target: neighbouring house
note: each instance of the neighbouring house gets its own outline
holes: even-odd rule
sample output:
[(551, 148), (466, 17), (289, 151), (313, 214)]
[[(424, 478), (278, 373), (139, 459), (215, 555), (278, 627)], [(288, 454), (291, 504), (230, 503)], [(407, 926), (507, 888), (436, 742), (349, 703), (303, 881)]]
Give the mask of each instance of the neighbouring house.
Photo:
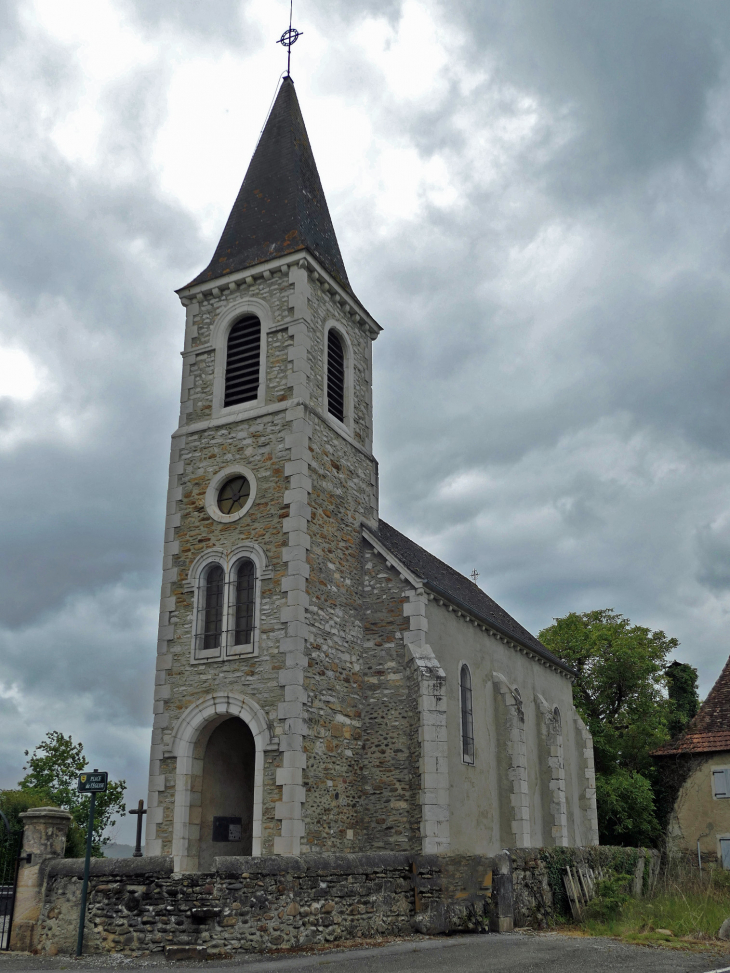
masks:
[(691, 853), (692, 857), (698, 855), (698, 847), (703, 859), (720, 862), (724, 868), (730, 868), (730, 658), (708, 696), (684, 732), (657, 750), (654, 754), (660, 768), (662, 782), (672, 804), (667, 825), (667, 846), (670, 854)]
[(211, 870), (217, 856), (360, 852), (447, 852), (493, 854), (505, 848), (598, 844), (592, 740), (572, 703), (573, 672), (474, 583), (379, 518), (378, 465), (373, 455), (372, 348), (381, 328), (358, 300), (348, 279), (291, 77), (284, 78), (212, 261), (204, 271), (178, 292), (186, 316), (180, 420), (172, 439), (149, 787), (146, 854), (173, 856), (178, 871)]

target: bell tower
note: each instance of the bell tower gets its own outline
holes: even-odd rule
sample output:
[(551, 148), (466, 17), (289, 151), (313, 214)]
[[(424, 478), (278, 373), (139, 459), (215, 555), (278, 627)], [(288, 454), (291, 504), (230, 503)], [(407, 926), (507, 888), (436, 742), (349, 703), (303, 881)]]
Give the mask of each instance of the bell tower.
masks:
[(146, 853), (174, 855), (177, 871), (209, 870), (216, 855), (302, 854), (308, 851), (358, 851), (359, 780), (362, 772), (362, 528), (378, 526), (377, 464), (372, 454), (372, 343), (381, 329), (352, 293), (292, 81), (288, 76), (283, 82), (210, 265), (178, 293), (186, 315), (180, 419), (172, 437), (149, 785)]

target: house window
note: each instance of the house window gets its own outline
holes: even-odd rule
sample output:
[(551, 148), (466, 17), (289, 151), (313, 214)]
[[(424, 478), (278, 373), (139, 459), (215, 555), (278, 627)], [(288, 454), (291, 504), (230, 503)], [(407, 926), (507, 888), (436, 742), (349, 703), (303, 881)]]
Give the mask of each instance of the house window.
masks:
[(342, 340), (333, 327), (329, 329), (327, 339), (327, 408), (329, 413), (341, 422), (345, 422), (345, 353)]
[(223, 569), (219, 564), (213, 564), (206, 573), (204, 580), (203, 635), (203, 648), (206, 652), (220, 648), (223, 634), (223, 607), (225, 583), (225, 577)]
[(730, 798), (730, 770), (726, 769), (713, 769), (712, 774), (713, 797), (718, 799), (725, 798)]
[(246, 556), (231, 560), (232, 566), (224, 566), (224, 562), (216, 560), (200, 573), (197, 585), (193, 647), (193, 659), (199, 661), (221, 659), (233, 656), (257, 654), (257, 602), (260, 595), (259, 573), (254, 559)]
[(257, 400), (259, 391), (261, 338), (261, 324), (258, 318), (252, 315), (248, 315), (240, 320), (232, 327), (228, 336), (226, 360), (224, 403), (224, 407)]
[(470, 764), (474, 764), (474, 744), (471, 676), (468, 666), (464, 664), (461, 668), (460, 679), (461, 721), (462, 747), (463, 761)]

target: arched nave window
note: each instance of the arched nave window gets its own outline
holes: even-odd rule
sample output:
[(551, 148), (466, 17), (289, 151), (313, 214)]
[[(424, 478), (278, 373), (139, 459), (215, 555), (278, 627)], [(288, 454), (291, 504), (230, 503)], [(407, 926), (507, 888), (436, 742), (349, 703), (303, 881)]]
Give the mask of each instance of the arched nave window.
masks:
[(467, 664), (462, 664), (460, 674), (461, 725), (463, 762), (474, 764), (474, 744), (473, 721), (472, 687), (470, 671)]

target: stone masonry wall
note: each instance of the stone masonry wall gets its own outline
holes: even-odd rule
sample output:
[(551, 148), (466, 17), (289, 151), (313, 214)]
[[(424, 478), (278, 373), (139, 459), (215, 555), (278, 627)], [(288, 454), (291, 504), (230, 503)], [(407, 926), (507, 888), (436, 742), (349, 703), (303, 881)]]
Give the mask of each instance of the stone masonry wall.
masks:
[[(275, 734), (283, 732), (277, 716), (282, 693), (278, 678), (280, 640), (286, 629), (281, 617), (287, 599), (281, 588), (286, 566), (282, 564), (282, 521), (290, 511), (285, 501), (285, 465), (290, 455), (284, 440), (290, 427), (286, 414), (288, 351), (294, 340), (288, 330), (290, 285), (287, 274), (267, 275), (246, 290), (249, 298), (267, 303), (275, 326), (261, 337), (266, 363), (266, 414), (239, 416), (226, 423), (211, 422), (216, 360), (212, 339), (215, 322), (241, 295), (241, 289), (222, 292), (217, 288), (188, 305), (181, 401), (181, 427), (173, 437), (168, 504), (150, 774), (148, 848), (169, 855), (180, 832), (175, 836), (176, 759), (171, 750), (171, 734), (180, 715), (195, 701), (226, 689), (250, 693), (266, 713)], [(211, 550), (226, 551), (247, 540), (263, 548), (271, 566), (261, 579), (258, 652), (257, 656), (196, 664), (191, 662), (194, 591), (187, 581), (197, 556)], [(256, 499), (246, 518), (225, 525), (211, 519), (205, 510), (205, 493), (212, 477), (231, 463), (242, 463), (254, 471), (257, 481)], [(282, 795), (275, 776), (281, 761), (278, 754), (265, 754), (262, 851), (271, 852), (280, 829), (272, 803)], [(187, 866), (195, 860), (200, 817), (198, 776), (192, 783)]]
[[(173, 562), (177, 577), (171, 584), (170, 626), (174, 626), (174, 638), (169, 641), (164, 700), (158, 698), (155, 709), (167, 717), (165, 729), (171, 728), (179, 715), (199, 698), (227, 688), (250, 693), (267, 713), (275, 732), (279, 731), (277, 705), (281, 696), (278, 680), (279, 643), (284, 631), (280, 618), (284, 600), (280, 590), (284, 570), (276, 555), (281, 547), (281, 513), (285, 513), (283, 481), (283, 417), (279, 414), (256, 421), (221, 427), (187, 436), (179, 452), (184, 468), (181, 524), (175, 537), (180, 549)], [(228, 550), (244, 541), (252, 541), (265, 549), (273, 568), (262, 577), (259, 617), (259, 655), (198, 664), (191, 662), (194, 590), (186, 583), (193, 562), (198, 555), (212, 549)], [(205, 511), (204, 494), (213, 475), (236, 460), (254, 469), (257, 479), (257, 495), (249, 516), (234, 524), (221, 524), (211, 519)], [(164, 789), (160, 791), (159, 804), (165, 809), (156, 836), (162, 839), (160, 852), (171, 854), (175, 785), (175, 757), (163, 758)], [(264, 802), (263, 851), (273, 852), (273, 841), (278, 829), (270, 803), (275, 793), (276, 755), (266, 754), (265, 780), (269, 800)], [(193, 827), (200, 823), (191, 815)]]
[(406, 586), (373, 548), (365, 544), (363, 550), (363, 590), (364, 612), (363, 673), (364, 678), (362, 803), (361, 830), (363, 847), (374, 851), (391, 850), (418, 852), (421, 847), (421, 822), (418, 723), (418, 689), (412, 666), (406, 666), (407, 647), (403, 638), (410, 629), (409, 617), (404, 616), (403, 606), (409, 601), (404, 592)]
[[(262, 853), (299, 854), (305, 851), (349, 851), (356, 847), (361, 749), (362, 676), (361, 523), (377, 523), (377, 470), (372, 454), (371, 340), (378, 328), (361, 317), (305, 258), (267, 263), (184, 299), (187, 317), (180, 418), (171, 453), (149, 791), (148, 847), (154, 854), (175, 854), (178, 869), (195, 869), (200, 825), (201, 746), (181, 764), (175, 750), (175, 729), (188, 709), (215, 698), (224, 718), (226, 693), (249, 699), (268, 740), (260, 780), (263, 796), (259, 841)], [(269, 563), (261, 578), (258, 655), (230, 660), (191, 662), (194, 593), (189, 574), (197, 556), (215, 550), (225, 553), (244, 541), (262, 548)], [(225, 358), (225, 324), (243, 313), (257, 313), (262, 322), (262, 352), (265, 357), (265, 390), (258, 402), (220, 412)], [(240, 462), (252, 470), (258, 483), (255, 501), (243, 519), (225, 524), (212, 520), (205, 508), (205, 493), (212, 478), (223, 468)], [(347, 429), (325, 414), (325, 329), (333, 323), (347, 339), (352, 385)], [(181, 779), (191, 792), (189, 807), (180, 807)]]
[(363, 644), (361, 541), (361, 521), (369, 515), (372, 462), (321, 418), (315, 417), (312, 425), (311, 496), (309, 605), (306, 612), (309, 665), (304, 682), (309, 695), (310, 734), (306, 742), (307, 764), (304, 780), (308, 795), (303, 809), (306, 825), (306, 843), (313, 852), (344, 851), (360, 847), (359, 823), (360, 781), (362, 764)]
[[(362, 735), (362, 625), (361, 524), (376, 517), (377, 499), (374, 493), (374, 461), (370, 452), (371, 436), (370, 338), (345, 313), (335, 294), (316, 273), (306, 274), (309, 318), (307, 328), (307, 381), (308, 405), (303, 408), (304, 424), (298, 447), (296, 471), (305, 477), (307, 520), (299, 525), (306, 533), (308, 578), (301, 603), (292, 613), (305, 662), (300, 729), (304, 759), (301, 776), (303, 802), (300, 852), (348, 852), (360, 847), (358, 829)], [(324, 391), (326, 325), (333, 324), (347, 337), (352, 373), (352, 419), (349, 430), (327, 415)]]
[[(506, 855), (491, 859), (481, 857), (411, 856), (402, 854), (310, 855), (304, 857), (218, 858), (214, 874), (173, 874), (171, 858), (92, 860), (84, 952), (88, 953), (118, 953), (141, 956), (180, 946), (206, 948), (208, 957), (223, 958), (237, 953), (287, 949), (320, 943), (418, 932), (439, 933), (472, 928), (476, 917), (497, 928), (499, 916), (512, 901), (507, 888), (498, 880), (508, 875)], [(54, 860), (49, 864), (37, 939), (39, 952), (47, 954), (70, 953), (75, 949), (83, 860)]]

